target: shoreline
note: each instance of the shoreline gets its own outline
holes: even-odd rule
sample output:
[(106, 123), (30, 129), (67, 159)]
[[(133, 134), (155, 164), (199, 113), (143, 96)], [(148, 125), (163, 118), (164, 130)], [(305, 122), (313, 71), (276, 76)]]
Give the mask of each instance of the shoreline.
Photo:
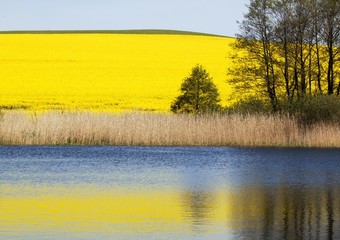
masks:
[(134, 113), (119, 114), (72, 112), (68, 113), (50, 112), (39, 114), (30, 114), (22, 112), (5, 112), (0, 121), (0, 146), (7, 146), (117, 146), (126, 147), (131, 146), (154, 147), (226, 147), (249, 148), (325, 148), (329, 149), (340, 148), (340, 129), (339, 125), (323, 124), (317, 124), (309, 128), (301, 128), (294, 118), (280, 115), (274, 116), (249, 115), (245, 116), (236, 114), (230, 115), (211, 115), (199, 116), (160, 114)]
[(4, 145), (0, 144), (0, 148), (9, 148), (13, 147), (14, 148), (31, 148), (29, 147), (36, 148), (61, 148), (65, 147), (74, 148), (87, 148), (85, 147), (94, 148), (171, 148), (219, 148), (224, 149), (222, 148), (243, 149), (262, 149), (264, 150), (269, 149), (274, 150), (272, 149), (283, 150), (339, 150), (340, 147), (315, 147), (293, 146), (236, 146), (238, 145), (232, 146), (225, 146), (203, 145), (69, 145), (65, 144), (65, 145), (17, 145), (14, 144), (10, 145)]

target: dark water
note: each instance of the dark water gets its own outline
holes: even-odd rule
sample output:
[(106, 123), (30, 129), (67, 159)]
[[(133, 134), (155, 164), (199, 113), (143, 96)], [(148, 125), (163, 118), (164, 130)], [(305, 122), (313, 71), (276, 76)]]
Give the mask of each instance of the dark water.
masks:
[(0, 239), (340, 239), (340, 150), (302, 149), (270, 149), (167, 147), (0, 147)]

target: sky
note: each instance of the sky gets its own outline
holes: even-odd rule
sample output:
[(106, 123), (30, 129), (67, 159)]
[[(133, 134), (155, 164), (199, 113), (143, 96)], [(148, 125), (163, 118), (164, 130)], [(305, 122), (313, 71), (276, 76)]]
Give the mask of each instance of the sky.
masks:
[(0, 0), (0, 30), (108, 30), (135, 29), (160, 29), (183, 30), (216, 34), (230, 36), (234, 36), (238, 31), (238, 25), (236, 21), (241, 21), (246, 10), (246, 5), (250, 0)]

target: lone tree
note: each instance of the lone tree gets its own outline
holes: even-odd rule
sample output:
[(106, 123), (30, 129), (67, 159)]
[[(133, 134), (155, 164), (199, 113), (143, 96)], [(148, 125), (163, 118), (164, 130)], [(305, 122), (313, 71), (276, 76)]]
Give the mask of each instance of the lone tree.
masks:
[(189, 77), (185, 78), (181, 86), (181, 93), (174, 101), (171, 105), (171, 111), (175, 113), (200, 114), (203, 113), (219, 111), (221, 108), (218, 90), (214, 83), (213, 84), (212, 79), (204, 68), (200, 65), (196, 65), (193, 69)]

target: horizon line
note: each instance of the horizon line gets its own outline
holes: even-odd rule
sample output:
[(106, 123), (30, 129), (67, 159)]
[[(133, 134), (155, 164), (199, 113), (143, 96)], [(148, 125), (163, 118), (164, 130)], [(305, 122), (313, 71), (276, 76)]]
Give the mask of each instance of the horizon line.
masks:
[(0, 30), (0, 34), (72, 34), (70, 33), (79, 34), (160, 34), (167, 35), (165, 34), (172, 35), (192, 35), (211, 36), (218, 37), (235, 38), (235, 37), (218, 34), (207, 33), (201, 32), (181, 30), (163, 29), (137, 29), (115, 30), (108, 30), (104, 29), (96, 30), (64, 30), (58, 29), (60, 30)]

